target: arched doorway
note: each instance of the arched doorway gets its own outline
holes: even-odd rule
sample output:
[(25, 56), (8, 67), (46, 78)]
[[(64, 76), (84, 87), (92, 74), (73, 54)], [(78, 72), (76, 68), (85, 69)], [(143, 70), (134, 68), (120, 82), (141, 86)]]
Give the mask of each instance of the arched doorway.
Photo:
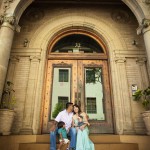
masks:
[(111, 99), (111, 95), (108, 66), (108, 58), (107, 54), (106, 47), (102, 40), (94, 33), (76, 29), (74, 30), (66, 31), (57, 35), (52, 39), (48, 48), (48, 54), (47, 67), (44, 96), (44, 105), (43, 122), (42, 133), (48, 133), (51, 122), (54, 119), (52, 114), (57, 103), (61, 103), (65, 109), (65, 105), (68, 101), (79, 104), (84, 111), (88, 114), (91, 126), (90, 127), (90, 133), (114, 133), (113, 125)]

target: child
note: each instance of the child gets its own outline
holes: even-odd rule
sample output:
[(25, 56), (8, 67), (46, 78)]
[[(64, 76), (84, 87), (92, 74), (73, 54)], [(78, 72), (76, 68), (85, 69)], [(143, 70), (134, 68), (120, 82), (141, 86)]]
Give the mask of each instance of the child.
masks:
[(89, 122), (85, 121), (83, 121), (83, 116), (81, 115), (77, 117), (77, 122), (74, 122), (73, 126), (76, 128), (77, 131), (77, 133), (81, 126), (82, 126), (86, 124), (89, 126), (90, 125)]
[(69, 150), (69, 146), (70, 142), (67, 137), (67, 132), (65, 127), (65, 123), (61, 121), (57, 123), (59, 124), (57, 125), (58, 127), (59, 141), (60, 143), (58, 147), (58, 150), (60, 150), (60, 148), (61, 148), (63, 144), (68, 144), (68, 146), (67, 150)]
[(77, 127), (79, 127), (85, 124), (83, 121), (83, 116), (79, 116), (78, 119), (78, 123)]

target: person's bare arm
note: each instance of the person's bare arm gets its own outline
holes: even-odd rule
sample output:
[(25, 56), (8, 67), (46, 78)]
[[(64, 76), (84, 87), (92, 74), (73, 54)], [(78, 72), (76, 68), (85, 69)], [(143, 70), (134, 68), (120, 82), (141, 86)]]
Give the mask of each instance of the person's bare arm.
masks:
[(90, 125), (89, 121), (88, 123), (89, 117), (85, 112), (85, 119), (88, 126), (90, 126)]
[(75, 127), (74, 118), (73, 116), (72, 119), (72, 127)]
[(51, 127), (50, 128), (50, 132), (54, 132), (56, 129), (57, 125), (57, 121), (54, 120)]
[(63, 138), (61, 132), (59, 135), (61, 140), (63, 141)]

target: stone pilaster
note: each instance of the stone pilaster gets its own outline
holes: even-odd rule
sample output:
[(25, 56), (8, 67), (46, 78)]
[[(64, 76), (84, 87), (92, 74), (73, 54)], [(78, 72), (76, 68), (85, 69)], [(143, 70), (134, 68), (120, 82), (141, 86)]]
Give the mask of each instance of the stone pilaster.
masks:
[[(138, 70), (138, 74), (140, 75), (134, 77), (138, 79), (138, 82), (135, 83), (137, 84), (139, 89), (143, 88), (141, 89), (143, 89), (148, 87), (149, 85), (148, 75), (147, 70), (146, 63), (147, 59), (145, 57), (141, 57), (141, 58), (134, 59), (136, 60), (137, 67), (138, 68), (134, 70)], [(134, 128), (136, 132), (136, 134), (145, 134), (146, 132), (146, 130), (143, 119), (142, 118), (141, 112), (145, 110), (144, 109), (143, 107), (140, 107), (140, 105), (136, 103), (136, 106), (133, 101), (132, 104), (133, 108), (134, 106), (133, 110), (134, 126)]]
[(26, 97), (25, 104), (24, 112), (23, 123), (22, 127), (20, 131), (20, 134), (33, 134), (33, 129), (32, 125), (33, 127), (34, 112), (36, 108), (34, 107), (35, 101), (35, 97), (37, 86), (38, 73), (39, 67), (40, 56), (31, 56), (30, 59), (30, 68), (28, 81)]
[(141, 77), (142, 87), (140, 88), (144, 88), (143, 89), (148, 87), (149, 85), (148, 75), (147, 70), (146, 64), (147, 60), (146, 58), (137, 58), (136, 61), (137, 65), (138, 64), (141, 75)]
[(116, 131), (120, 134), (134, 134), (134, 131), (133, 126), (131, 109), (130, 98), (128, 90), (128, 84), (126, 72), (126, 67), (125, 62), (126, 64), (126, 59), (124, 58), (117, 58), (115, 59), (116, 65), (116, 69), (118, 80), (118, 88), (119, 86), (118, 94), (118, 98), (117, 105), (115, 107), (115, 111), (117, 111), (118, 112), (116, 117), (117, 117), (118, 122), (116, 122), (116, 127), (117, 125), (119, 129), (121, 126), (121, 131)]
[(0, 16), (1, 27), (0, 34), (0, 98), (1, 100), (1, 96), (5, 80), (6, 76), (7, 69), (10, 55), (11, 48), (13, 40), (14, 34), (14, 32), (16, 28), (16, 24), (15, 17), (11, 15), (2, 15), (4, 16)]
[(17, 67), (18, 63), (20, 59), (20, 57), (18, 56), (10, 56), (10, 59), (8, 68), (7, 75), (6, 79), (9, 81), (13, 82), (14, 80), (15, 71)]

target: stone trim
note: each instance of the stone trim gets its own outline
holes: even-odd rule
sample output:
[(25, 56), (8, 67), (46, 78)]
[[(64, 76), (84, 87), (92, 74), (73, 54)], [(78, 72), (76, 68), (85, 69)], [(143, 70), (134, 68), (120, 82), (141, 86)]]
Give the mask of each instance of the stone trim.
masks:
[(133, 58), (146, 57), (146, 54), (145, 49), (139, 49), (141, 50), (132, 49), (134, 50), (130, 50), (130, 52), (127, 50), (115, 50), (113, 51), (115, 58), (127, 58), (128, 57)]

